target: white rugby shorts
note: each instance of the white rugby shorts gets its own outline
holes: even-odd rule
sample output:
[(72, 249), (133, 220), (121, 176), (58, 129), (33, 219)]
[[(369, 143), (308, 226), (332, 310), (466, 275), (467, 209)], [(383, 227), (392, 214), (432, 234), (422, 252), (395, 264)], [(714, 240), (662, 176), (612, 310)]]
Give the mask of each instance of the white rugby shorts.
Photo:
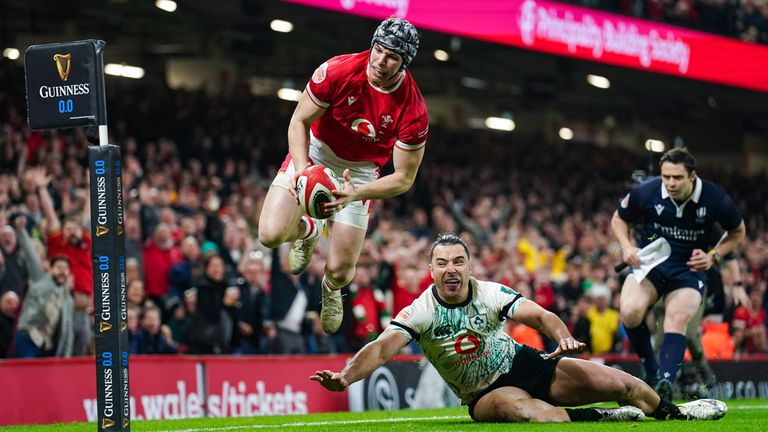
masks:
[[(316, 165), (323, 165), (331, 169), (334, 174), (336, 182), (342, 187), (344, 183), (343, 175), (344, 169), (349, 169), (352, 180), (355, 185), (366, 184), (376, 180), (379, 176), (379, 168), (373, 162), (353, 162), (339, 158), (330, 148), (327, 144), (313, 136), (310, 131), (310, 143), (309, 156), (310, 162)], [(352, 226), (366, 231), (373, 203), (373, 200), (353, 201), (328, 219), (334, 222)], [(290, 153), (285, 159), (271, 185), (281, 187), (287, 190), (290, 186), (290, 180), (295, 171)]]

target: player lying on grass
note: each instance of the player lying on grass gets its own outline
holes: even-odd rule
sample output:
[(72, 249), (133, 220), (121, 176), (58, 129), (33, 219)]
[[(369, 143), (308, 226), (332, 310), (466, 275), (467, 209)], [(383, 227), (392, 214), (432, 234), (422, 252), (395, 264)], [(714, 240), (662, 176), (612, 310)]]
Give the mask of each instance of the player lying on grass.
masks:
[[(351, 384), (366, 377), (396, 354), (413, 339), (417, 341), (428, 359), (464, 404), (468, 404), (470, 417), (479, 422), (635, 421), (647, 415), (659, 419), (709, 420), (722, 418), (728, 409), (723, 402), (703, 399), (677, 406), (660, 398), (654, 390), (641, 380), (614, 368), (581, 359), (557, 357), (561, 355), (581, 352), (586, 344), (574, 340), (559, 317), (502, 284), (472, 279), (468, 249), (461, 239), (452, 234), (443, 234), (433, 243), (430, 253), (430, 267), (435, 283), (410, 305), (400, 312), (378, 339), (366, 345), (341, 372), (318, 371), (310, 378), (332, 391), (343, 391)], [(558, 343), (558, 348), (550, 354), (544, 354), (530, 347), (518, 344), (503, 331), (503, 321), (508, 317), (540, 331)], [(613, 409), (591, 408), (563, 409), (556, 406), (575, 406), (615, 400), (623, 407)]]

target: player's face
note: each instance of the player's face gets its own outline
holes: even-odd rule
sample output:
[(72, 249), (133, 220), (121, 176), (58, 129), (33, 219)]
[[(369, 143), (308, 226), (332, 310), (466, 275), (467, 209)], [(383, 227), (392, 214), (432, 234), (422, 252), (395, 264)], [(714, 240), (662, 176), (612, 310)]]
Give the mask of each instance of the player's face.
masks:
[(432, 261), (430, 267), (435, 284), (442, 299), (450, 303), (459, 303), (467, 298), (468, 292), (468, 284), (470, 273), (470, 266), (469, 259), (462, 245), (459, 244), (455, 245), (439, 245), (434, 249)]
[(370, 52), (369, 60), (366, 72), (369, 81), (376, 86), (385, 88), (390, 87), (396, 83), (399, 76), (399, 72), (403, 62), (402, 57), (395, 52), (387, 49), (378, 44), (374, 44)]
[(664, 186), (672, 199), (679, 201), (684, 201), (692, 193), (695, 177), (694, 172), (689, 174), (686, 170), (684, 164), (676, 164), (669, 162), (664, 162), (661, 167), (661, 175)]

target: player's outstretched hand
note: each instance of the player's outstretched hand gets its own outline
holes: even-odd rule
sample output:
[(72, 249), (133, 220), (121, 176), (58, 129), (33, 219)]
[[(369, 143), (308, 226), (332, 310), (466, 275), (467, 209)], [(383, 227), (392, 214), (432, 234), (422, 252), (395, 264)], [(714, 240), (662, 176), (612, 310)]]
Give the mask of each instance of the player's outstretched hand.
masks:
[(333, 213), (340, 211), (350, 203), (357, 200), (355, 196), (356, 192), (356, 187), (352, 181), (349, 169), (345, 169), (343, 173), (344, 185), (343, 190), (334, 190), (332, 192), (336, 200), (325, 204), (325, 209)]
[(311, 166), (311, 163), (307, 162), (301, 170), (296, 170), (291, 177), (290, 182), (289, 191), (296, 200), (298, 205), (299, 200), (298, 199), (298, 195), (296, 190), (298, 177), (300, 176), (303, 171)]
[(713, 256), (707, 253), (700, 249), (694, 249), (690, 258), (687, 263), (688, 266), (693, 272), (706, 271), (714, 264), (714, 260)]
[(346, 379), (342, 378), (340, 373), (336, 373), (329, 370), (325, 370), (321, 371), (316, 371), (315, 374), (310, 377), (310, 379), (319, 382), (322, 386), (331, 391), (340, 392), (346, 389), (348, 386)]
[(561, 339), (556, 350), (546, 356), (548, 359), (557, 357), (558, 355), (578, 353), (582, 352), (585, 348), (586, 344), (576, 340), (571, 337)]

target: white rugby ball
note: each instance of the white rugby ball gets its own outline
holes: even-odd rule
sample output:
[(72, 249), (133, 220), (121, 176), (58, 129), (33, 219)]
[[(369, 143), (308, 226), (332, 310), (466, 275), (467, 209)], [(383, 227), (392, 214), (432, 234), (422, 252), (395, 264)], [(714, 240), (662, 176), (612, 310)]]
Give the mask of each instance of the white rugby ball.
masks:
[(300, 205), (307, 215), (313, 218), (320, 219), (324, 219), (331, 216), (334, 212), (327, 212), (324, 208), (324, 204), (336, 200), (331, 191), (338, 189), (338, 186), (330, 169), (322, 165), (315, 165), (303, 170), (297, 179), (296, 186), (296, 190), (299, 200)]

